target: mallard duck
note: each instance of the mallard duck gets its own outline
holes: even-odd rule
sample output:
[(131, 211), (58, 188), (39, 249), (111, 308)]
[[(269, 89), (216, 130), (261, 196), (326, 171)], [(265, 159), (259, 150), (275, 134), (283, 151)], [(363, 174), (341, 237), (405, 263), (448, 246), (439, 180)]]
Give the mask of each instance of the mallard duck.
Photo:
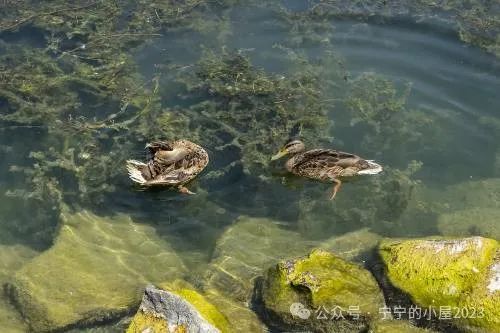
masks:
[(205, 168), (208, 163), (209, 159), (207, 152), (200, 146), (187, 140), (169, 141), (158, 141), (147, 144), (145, 148), (148, 153), (148, 161), (145, 163), (135, 160), (127, 160), (126, 165), (130, 179), (139, 184), (145, 186), (161, 185), (175, 187), (182, 193), (189, 194), (195, 194), (188, 189), (184, 185), (193, 179)]
[(276, 160), (287, 155), (293, 155), (285, 164), (288, 171), (299, 176), (310, 178), (322, 181), (330, 181), (334, 182), (333, 190), (330, 199), (333, 200), (339, 190), (342, 183), (339, 177), (346, 177), (358, 175), (377, 174), (382, 171), (382, 166), (376, 163), (372, 160), (366, 160), (356, 155), (331, 149), (314, 149), (305, 151), (305, 146), (303, 142), (299, 140), (291, 140), (280, 149), (278, 153), (272, 156), (271, 160)]

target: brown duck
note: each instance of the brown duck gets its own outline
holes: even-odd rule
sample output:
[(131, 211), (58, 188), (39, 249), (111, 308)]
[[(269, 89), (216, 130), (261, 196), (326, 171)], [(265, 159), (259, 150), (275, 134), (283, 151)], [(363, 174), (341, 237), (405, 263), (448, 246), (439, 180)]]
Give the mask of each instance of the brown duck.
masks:
[(291, 140), (281, 148), (279, 152), (270, 159), (275, 160), (287, 155), (293, 155), (285, 164), (287, 171), (300, 176), (323, 181), (335, 182), (330, 199), (334, 199), (342, 183), (339, 177), (347, 177), (367, 174), (371, 175), (380, 173), (383, 167), (372, 160), (366, 160), (356, 155), (331, 149), (314, 149), (305, 151), (305, 146), (303, 142), (299, 140)]
[(145, 147), (149, 156), (149, 160), (145, 163), (135, 160), (127, 160), (126, 165), (130, 179), (139, 184), (145, 186), (152, 186), (159, 185), (175, 187), (182, 193), (191, 194), (195, 194), (184, 186), (198, 175), (205, 168), (209, 161), (208, 153), (200, 146), (187, 140), (180, 140), (176, 141), (157, 141), (149, 143)]

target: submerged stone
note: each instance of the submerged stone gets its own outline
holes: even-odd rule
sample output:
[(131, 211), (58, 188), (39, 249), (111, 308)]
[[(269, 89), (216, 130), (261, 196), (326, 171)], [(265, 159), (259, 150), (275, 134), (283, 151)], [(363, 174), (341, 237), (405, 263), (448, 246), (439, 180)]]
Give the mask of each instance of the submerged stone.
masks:
[(269, 270), (262, 288), (262, 299), (268, 319), (272, 323), (292, 329), (300, 329), (324, 332), (359, 332), (368, 329), (370, 321), (378, 316), (379, 309), (384, 306), (384, 299), (375, 279), (370, 272), (355, 264), (346, 261), (329, 252), (322, 250), (314, 250), (306, 257), (292, 260), (282, 261)]
[(229, 332), (229, 326), (228, 322), (224, 315), (213, 305), (207, 301), (204, 297), (193, 289), (183, 288), (176, 288), (176, 291), (161, 290), (151, 285), (146, 287), (139, 310), (133, 319), (126, 333), (165, 333), (202, 332), (206, 333)]
[[(482, 180), (472, 180), (437, 189), (419, 185), (414, 192), (408, 208), (400, 220), (400, 224), (405, 226), (406, 234), (410, 233), (416, 235), (423, 234), (428, 235), (432, 229), (434, 234), (437, 222), (439, 231), (445, 236), (481, 236), (497, 238), (494, 234), (498, 234), (491, 224), (500, 208), (500, 178), (491, 178)], [(422, 221), (416, 225), (415, 221)]]
[(172, 283), (164, 283), (159, 285), (159, 287), (175, 294), (179, 296), (196, 308), (197, 311), (212, 325), (223, 332), (265, 332), (264, 327), (255, 313), (246, 306), (237, 302), (221, 294), (217, 290), (212, 289), (200, 291), (196, 289), (190, 284), (183, 280), (177, 280)]
[(263, 273), (266, 268), (270, 265), (286, 257), (291, 257), (304, 254), (312, 245), (301, 239), (298, 233), (286, 230), (281, 227), (273, 220), (262, 218), (239, 217), (235, 224), (227, 229), (217, 242), (211, 263), (205, 275), (206, 289), (215, 289), (233, 299), (244, 302), (248, 301), (254, 287), (254, 280)]
[[(17, 244), (15, 245), (1, 245), (0, 246), (0, 287), (26, 262), (36, 256), (38, 252), (26, 246)], [(16, 310), (3, 293), (0, 293), (0, 315), (1, 331), (7, 333), (20, 333), (25, 332), (29, 329), (26, 324), (22, 319), (18, 311)]]
[(231, 332), (238, 332), (245, 333), (250, 332), (255, 333), (268, 331), (264, 326), (264, 325), (258, 318), (256, 313), (249, 309), (248, 305), (238, 302), (237, 302), (226, 296), (216, 289), (208, 289), (204, 290), (204, 294), (208, 300), (218, 308), (228, 319), (231, 328)]
[(381, 243), (379, 251), (386, 268), (387, 275), (392, 284), (410, 295), (413, 301), (419, 306), (433, 309), (438, 312), (444, 308), (450, 309), (454, 315), (449, 320), (462, 329), (469, 331), (500, 332), (500, 254), (498, 242), (492, 239), (478, 237), (450, 239), (437, 238), (406, 240), (386, 240)]
[(500, 241), (500, 229), (497, 222), (500, 221), (500, 208), (470, 208), (472, 209), (459, 210), (449, 213), (441, 214), (438, 219), (438, 228), (441, 233), (448, 236), (476, 236), (476, 235), (493, 238)]
[(323, 242), (319, 245), (319, 248), (332, 252), (343, 259), (348, 260), (363, 260), (362, 255), (371, 250), (376, 248), (377, 245), (382, 238), (383, 237), (375, 233), (371, 232), (369, 228), (362, 228), (362, 229), (344, 234), (340, 236), (335, 236)]
[(28, 322), (33, 331), (44, 332), (61, 329), (78, 324), (90, 324), (107, 320), (123, 315), (140, 302), (142, 288), (145, 284), (169, 280), (180, 276), (185, 270), (184, 265), (167, 243), (156, 235), (152, 227), (135, 223), (128, 216), (100, 217), (86, 211), (73, 214), (66, 212), (62, 213), (62, 225), (54, 245), (48, 250), (25, 265), (14, 275), (7, 288), (12, 299)]

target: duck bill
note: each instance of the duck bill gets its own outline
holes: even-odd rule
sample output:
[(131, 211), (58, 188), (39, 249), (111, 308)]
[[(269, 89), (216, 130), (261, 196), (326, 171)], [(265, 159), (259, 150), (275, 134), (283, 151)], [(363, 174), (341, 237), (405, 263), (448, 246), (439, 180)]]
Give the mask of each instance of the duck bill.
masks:
[(271, 157), (271, 161), (277, 160), (286, 155), (287, 155), (287, 151), (283, 150), (280, 150), (279, 152)]

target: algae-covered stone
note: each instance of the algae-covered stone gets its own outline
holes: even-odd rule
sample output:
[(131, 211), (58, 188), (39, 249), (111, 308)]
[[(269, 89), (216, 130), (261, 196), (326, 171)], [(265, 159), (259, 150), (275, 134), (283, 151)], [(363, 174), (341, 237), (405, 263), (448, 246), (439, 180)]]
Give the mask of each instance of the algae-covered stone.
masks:
[(177, 280), (171, 283), (165, 283), (159, 284), (160, 288), (173, 293), (181, 297), (195, 307), (198, 312), (209, 322), (215, 327), (219, 329), (223, 332), (231, 331), (232, 332), (264, 332), (263, 324), (261, 323), (256, 314), (247, 307), (242, 304), (238, 303), (223, 295), (214, 289), (199, 291), (189, 283), (183, 280)]
[(448, 236), (481, 236), (493, 238), (500, 241), (500, 229), (499, 225), (500, 217), (500, 208), (470, 208), (472, 209), (459, 210), (449, 213), (441, 214), (438, 219), (438, 228), (441, 233)]
[(438, 223), (438, 228), (444, 236), (484, 236), (496, 238), (489, 225), (491, 220), (495, 218), (496, 210), (500, 208), (500, 178), (491, 178), (487, 179), (467, 181), (442, 188), (433, 188), (419, 185), (413, 192), (412, 198), (407, 209), (400, 220), (400, 224), (405, 226), (405, 234), (422, 235), (428, 235), (435, 232), (436, 222)]
[(261, 275), (267, 267), (283, 258), (303, 255), (311, 247), (310, 243), (303, 241), (297, 233), (283, 229), (273, 220), (261, 218), (240, 217), (235, 224), (227, 229), (217, 242), (210, 266), (205, 275), (207, 289), (215, 289), (232, 298), (244, 302), (248, 300), (254, 286), (254, 279)]
[[(38, 252), (26, 246), (18, 244), (13, 245), (0, 245), (0, 287), (26, 262), (36, 256)], [(0, 292), (0, 315), (1, 331), (7, 333), (19, 333), (26, 332), (28, 329), (26, 324), (22, 319), (19, 313), (9, 302), (4, 294)]]
[(126, 333), (172, 333), (195, 332), (212, 333), (229, 331), (229, 323), (225, 317), (215, 306), (210, 303), (200, 294), (194, 290), (189, 288), (176, 288), (176, 292), (158, 289), (151, 285), (145, 288), (145, 290), (139, 310), (133, 319)]
[(264, 332), (265, 330), (263, 325), (258, 318), (256, 314), (245, 305), (235, 301), (224, 295), (215, 289), (206, 289), (202, 291), (198, 291), (191, 285), (185, 281), (177, 280), (173, 283), (163, 284), (158, 285), (162, 288), (174, 293), (182, 297), (196, 308), (201, 314), (205, 318), (213, 325), (224, 332), (230, 331), (233, 332)]
[(369, 228), (362, 228), (362, 229), (344, 234), (340, 236), (336, 236), (320, 243), (319, 248), (332, 252), (343, 259), (348, 260), (355, 260), (364, 259), (359, 257), (377, 246), (382, 237), (375, 233), (371, 232)]
[(500, 332), (500, 257), (499, 246), (496, 240), (480, 237), (469, 237), (471, 238), (451, 239), (435, 238), (407, 240), (386, 240), (381, 243), (379, 251), (382, 259), (385, 264), (388, 278), (396, 287), (409, 294), (414, 302), (421, 307), (430, 307), (437, 311), (443, 307), (450, 308), (454, 314), (453, 319), (455, 324), (465, 330), (483, 332)]
[(19, 270), (8, 285), (8, 290), (12, 298), (34, 331), (41, 332), (55, 330), (82, 323), (87, 324), (112, 318), (123, 314), (140, 302), (142, 287), (148, 283), (165, 281), (179, 276), (184, 270), (183, 264), (168, 244), (157, 236), (153, 228), (133, 222), (128, 216), (118, 216), (110, 218), (99, 217), (87, 211), (71, 214), (67, 212), (62, 213), (62, 225), (54, 245), (48, 250), (28, 263)]
[(270, 322), (292, 328), (298, 328), (324, 332), (359, 332), (367, 329), (370, 321), (378, 315), (380, 308), (384, 306), (384, 298), (374, 278), (370, 272), (355, 264), (346, 261), (329, 252), (322, 250), (314, 250), (306, 257), (292, 260), (282, 261), (269, 270), (262, 288), (262, 300)]
[(238, 332), (245, 333), (250, 332), (255, 333), (268, 331), (264, 326), (257, 316), (256, 313), (251, 310), (244, 304), (237, 302), (226, 296), (216, 289), (207, 289), (209, 290), (204, 290), (206, 298), (220, 310), (228, 319), (232, 332)]

